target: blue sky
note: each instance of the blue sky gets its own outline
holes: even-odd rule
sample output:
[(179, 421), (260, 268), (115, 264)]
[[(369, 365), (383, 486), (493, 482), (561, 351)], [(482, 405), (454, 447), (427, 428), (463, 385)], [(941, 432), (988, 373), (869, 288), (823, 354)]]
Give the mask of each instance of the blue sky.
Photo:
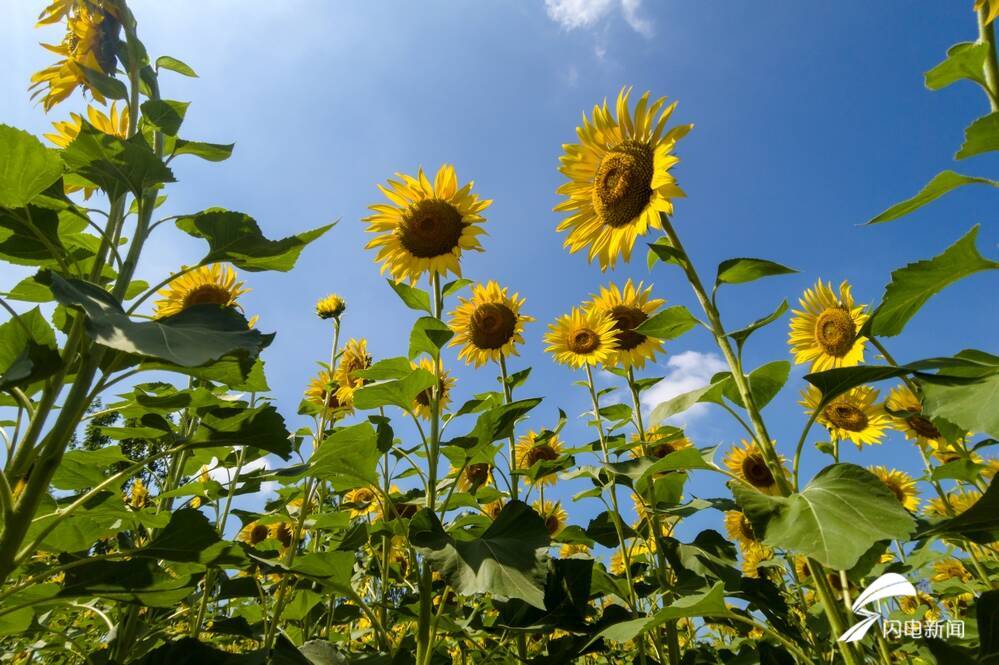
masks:
[[(260, 328), (279, 332), (267, 355), (269, 380), (283, 412), (291, 420), (307, 380), (327, 353), (328, 328), (312, 316), (313, 301), (330, 291), (341, 293), (350, 302), (345, 334), (367, 337), (376, 358), (404, 354), (414, 313), (403, 306), (378, 274), (360, 218), (379, 195), (374, 185), (396, 172), (454, 162), (461, 180), (474, 179), (479, 195), (496, 200), (487, 213), (486, 253), (465, 255), (464, 275), (475, 280), (496, 279), (527, 297), (526, 311), (538, 319), (527, 331), (523, 355), (510, 369), (536, 368), (522, 395), (547, 394), (531, 425), (554, 425), (557, 406), (571, 414), (565, 437), (570, 444), (590, 440), (577, 415), (587, 407), (585, 393), (543, 353), (541, 337), (547, 324), (609, 280), (652, 279), (656, 295), (696, 311), (696, 302), (679, 272), (661, 267), (649, 276), (643, 256), (608, 275), (563, 250), (555, 228), (560, 144), (573, 141), (580, 114), (626, 84), (680, 101), (674, 121), (696, 125), (676, 149), (682, 161), (674, 172), (689, 197), (678, 204), (674, 222), (706, 280), (722, 259), (740, 255), (767, 258), (795, 267), (799, 274), (732, 288), (720, 299), (726, 323), (733, 329), (770, 311), (785, 297), (792, 302), (817, 279), (850, 279), (859, 302), (876, 302), (892, 268), (939, 253), (976, 223), (983, 223), (979, 247), (993, 256), (999, 233), (995, 225), (995, 193), (968, 187), (899, 222), (872, 227), (857, 226), (895, 201), (909, 196), (952, 161), (967, 124), (989, 110), (982, 94), (967, 83), (933, 94), (923, 88), (922, 73), (938, 62), (950, 45), (977, 36), (971, 2), (682, 2), (591, 0), (354, 3), (133, 1), (150, 53), (177, 56), (199, 72), (198, 80), (165, 73), (160, 82), (164, 97), (193, 102), (181, 134), (191, 139), (237, 143), (233, 158), (220, 165), (178, 159), (164, 216), (220, 206), (252, 214), (272, 238), (340, 219), (339, 225), (305, 252), (295, 272), (247, 274), (246, 311), (261, 314)], [(931, 301), (888, 348), (901, 360), (948, 354), (970, 347), (995, 351), (996, 309), (977, 303), (997, 285), (994, 275), (974, 275)], [(29, 76), (51, 58), (36, 42), (58, 40), (57, 31), (31, 28), (42, 3), (0, 0), (5, 19), (0, 26), (0, 121), (39, 133), (84, 104), (76, 97), (45, 115), (26, 93)], [(646, 371), (670, 379), (656, 389), (661, 396), (696, 387), (718, 369), (720, 360), (707, 333), (695, 331), (670, 344), (663, 366)], [(164, 228), (148, 250), (141, 276), (152, 282), (202, 255), (200, 243)], [(789, 384), (765, 414), (781, 449), (788, 455), (804, 421), (797, 399), (804, 368), (797, 367)], [(739, 436), (722, 412), (704, 410), (685, 417), (696, 445), (728, 445)], [(788, 357), (787, 318), (754, 336), (745, 354), (749, 367)], [(918, 470), (918, 455), (894, 435), (860, 460)], [(460, 398), (494, 386), (492, 372), (459, 369), (452, 353)], [(995, 157), (977, 157), (957, 169), (977, 176), (997, 173)], [(697, 477), (687, 486), (690, 493), (709, 497), (723, 491), (716, 478)], [(0, 279), (8, 289), (22, 273), (3, 266)], [(806, 478), (825, 463), (814, 451), (804, 468)], [(580, 518), (592, 508), (570, 508)]]

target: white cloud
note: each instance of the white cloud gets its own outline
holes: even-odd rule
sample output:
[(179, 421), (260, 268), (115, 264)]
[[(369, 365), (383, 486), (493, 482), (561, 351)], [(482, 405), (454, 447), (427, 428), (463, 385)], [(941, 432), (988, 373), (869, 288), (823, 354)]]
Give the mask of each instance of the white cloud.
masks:
[(651, 37), (653, 33), (653, 23), (648, 19), (640, 16), (642, 0), (545, 0), (546, 9), (549, 17), (568, 30), (593, 27), (606, 18), (615, 7), (619, 7), (627, 24), (634, 30), (645, 37)]
[[(707, 385), (714, 374), (728, 369), (727, 365), (721, 357), (714, 353), (703, 353), (695, 351), (686, 351), (670, 357), (666, 365), (667, 373), (661, 381), (646, 391), (642, 398), (643, 405), (650, 409), (662, 402), (676, 396)], [(687, 426), (707, 413), (708, 405), (698, 404), (685, 412), (667, 419), (667, 423), (679, 426)]]

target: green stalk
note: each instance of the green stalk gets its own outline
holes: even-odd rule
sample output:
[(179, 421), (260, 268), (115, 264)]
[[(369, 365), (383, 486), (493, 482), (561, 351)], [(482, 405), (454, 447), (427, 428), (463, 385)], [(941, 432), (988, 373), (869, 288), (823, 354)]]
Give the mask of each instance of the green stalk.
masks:
[(989, 3), (985, 2), (978, 11), (979, 42), (989, 45), (985, 63), (985, 88), (992, 112), (999, 111), (999, 62), (997, 62), (996, 39), (993, 25), (986, 23)]

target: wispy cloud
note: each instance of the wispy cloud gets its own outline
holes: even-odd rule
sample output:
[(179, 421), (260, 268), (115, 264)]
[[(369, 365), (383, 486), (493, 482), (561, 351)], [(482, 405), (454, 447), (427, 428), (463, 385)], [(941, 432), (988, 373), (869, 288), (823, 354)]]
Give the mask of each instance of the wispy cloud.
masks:
[(633, 30), (646, 37), (651, 37), (654, 33), (654, 27), (651, 20), (643, 16), (641, 10), (642, 0), (545, 0), (546, 9), (550, 18), (568, 30), (594, 27), (604, 20), (616, 9), (620, 9), (625, 21)]
[[(719, 355), (714, 353), (703, 353), (696, 351), (686, 351), (670, 357), (666, 365), (667, 373), (661, 381), (646, 391), (642, 398), (643, 405), (650, 409), (662, 402), (676, 396), (707, 385), (714, 374), (727, 369), (727, 365)], [(670, 424), (688, 427), (696, 420), (704, 416), (708, 411), (708, 405), (698, 404), (685, 412), (666, 420)]]

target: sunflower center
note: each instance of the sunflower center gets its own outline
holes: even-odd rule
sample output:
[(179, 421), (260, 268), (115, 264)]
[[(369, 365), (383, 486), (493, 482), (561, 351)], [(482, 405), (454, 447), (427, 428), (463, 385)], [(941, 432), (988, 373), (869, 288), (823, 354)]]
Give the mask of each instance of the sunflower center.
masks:
[(561, 525), (557, 515), (554, 514), (546, 516), (545, 521), (545, 525), (550, 535), (555, 535), (560, 529)]
[(567, 344), (570, 351), (577, 354), (588, 354), (598, 349), (600, 345), (600, 336), (594, 331), (586, 328), (582, 328), (572, 332), (569, 337)]
[(742, 463), (741, 468), (744, 478), (751, 484), (756, 487), (766, 488), (771, 487), (775, 484), (775, 479), (766, 464), (762, 456), (758, 454), (751, 454), (746, 456)]
[(412, 205), (399, 226), (399, 239), (404, 248), (412, 255), (419, 258), (431, 258), (452, 252), (458, 245), (465, 225), (461, 213), (448, 202), (437, 199), (424, 199)]
[(889, 488), (896, 497), (899, 502), (904, 505), (907, 497), (905, 493), (901, 487), (897, 482), (889, 481), (884, 484)]
[(514, 334), (517, 321), (516, 315), (510, 308), (501, 303), (487, 303), (477, 306), (470, 318), (470, 334), (471, 340), (475, 346), (481, 349), (498, 349), (510, 341)]
[(748, 518), (745, 514), (742, 514), (739, 522), (739, 530), (741, 535), (748, 541), (756, 541), (756, 537), (753, 531), (752, 525)]
[(938, 429), (931, 421), (924, 417), (919, 415), (912, 415), (907, 420), (909, 426), (919, 435), (925, 438), (932, 439), (938, 439), (941, 435)]
[(606, 154), (598, 166), (594, 182), (592, 201), (595, 212), (604, 224), (616, 228), (628, 225), (644, 211), (650, 200), (653, 192), (651, 186), (654, 170), (654, 158), (652, 148), (647, 144), (635, 141), (625, 141)]
[(269, 531), (268, 527), (266, 525), (258, 524), (251, 529), (249, 536), (250, 543), (254, 545), (258, 544), (263, 541), (268, 537)]
[(834, 403), (825, 409), (825, 415), (832, 424), (838, 428), (854, 432), (859, 432), (864, 430), (868, 425), (869, 420), (866, 414), (860, 409), (850, 404), (844, 403)]
[(652, 457), (661, 459), (677, 450), (669, 443), (659, 443), (650, 448), (649, 452)]
[(192, 289), (184, 296), (182, 307), (184, 309), (196, 305), (213, 304), (224, 307), (229, 305), (232, 299), (230, 291), (223, 287), (213, 284), (202, 284)]
[(473, 486), (479, 486), (484, 484), (489, 480), (490, 465), (486, 463), (478, 463), (467, 466), (465, 473), (465, 477), (469, 484)]
[[(428, 388), (418, 393), (415, 399), (417, 403), (421, 406), (429, 408), (431, 404), (432, 395), (431, 394), (431, 388)], [(446, 387), (444, 377), (442, 376), (438, 384), (438, 394), (443, 399)]]
[(530, 467), (538, 461), (552, 461), (558, 459), (558, 454), (553, 447), (546, 443), (536, 445), (529, 450), (525, 456), (526, 466)]
[(815, 331), (816, 340), (828, 354), (837, 357), (842, 357), (850, 351), (856, 339), (857, 329), (853, 319), (848, 311), (839, 307), (832, 307), (824, 310), (819, 316), (816, 322)]
[(616, 305), (610, 313), (615, 322), (614, 328), (619, 349), (627, 351), (635, 348), (641, 344), (648, 338), (644, 335), (633, 331), (648, 318), (646, 313), (638, 307), (623, 305)]

